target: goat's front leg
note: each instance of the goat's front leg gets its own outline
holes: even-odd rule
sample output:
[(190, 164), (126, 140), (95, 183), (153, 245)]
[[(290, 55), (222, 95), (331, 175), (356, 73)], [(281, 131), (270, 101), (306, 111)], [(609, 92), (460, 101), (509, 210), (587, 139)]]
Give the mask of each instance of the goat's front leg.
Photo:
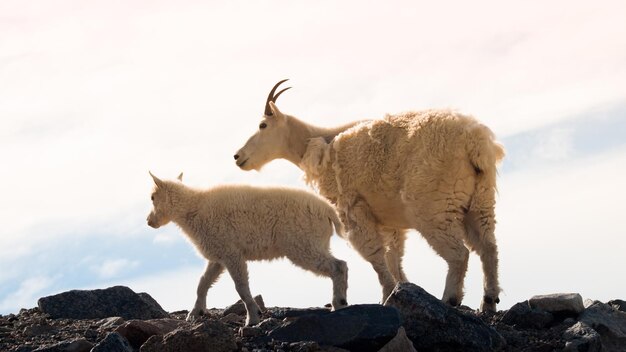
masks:
[(249, 286), (249, 282), (247, 264), (243, 259), (237, 260), (230, 259), (225, 265), (235, 284), (236, 291), (237, 291), (246, 308), (247, 313), (246, 326), (255, 325), (260, 322), (260, 315), (261, 311), (259, 307), (252, 297)]
[(208, 262), (207, 266), (204, 273), (201, 277), (197, 289), (197, 298), (193, 309), (189, 313), (187, 317), (187, 321), (193, 321), (203, 315), (207, 314), (206, 303), (206, 298), (208, 290), (219, 277), (224, 270), (224, 266), (222, 264), (215, 262)]

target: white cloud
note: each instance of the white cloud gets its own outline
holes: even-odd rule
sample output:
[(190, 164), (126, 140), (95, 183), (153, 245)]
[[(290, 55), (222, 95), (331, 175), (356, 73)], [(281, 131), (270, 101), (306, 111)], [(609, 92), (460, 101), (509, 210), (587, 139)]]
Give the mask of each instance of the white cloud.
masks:
[(557, 161), (566, 159), (570, 157), (573, 151), (573, 128), (554, 128), (556, 129), (551, 129), (542, 134), (538, 139), (539, 143), (532, 148), (531, 155), (532, 158), (547, 161)]
[(126, 271), (130, 271), (135, 268), (139, 265), (139, 260), (131, 260), (122, 258), (120, 259), (108, 259), (103, 262), (97, 266), (94, 266), (93, 269), (102, 279), (110, 279), (120, 275), (121, 273)]
[(35, 302), (40, 296), (38, 295), (54, 284), (58, 279), (58, 277), (53, 278), (44, 276), (36, 276), (23, 280), (16, 291), (5, 296), (0, 302), (0, 311), (9, 311), (16, 307), (31, 307), (33, 302)]

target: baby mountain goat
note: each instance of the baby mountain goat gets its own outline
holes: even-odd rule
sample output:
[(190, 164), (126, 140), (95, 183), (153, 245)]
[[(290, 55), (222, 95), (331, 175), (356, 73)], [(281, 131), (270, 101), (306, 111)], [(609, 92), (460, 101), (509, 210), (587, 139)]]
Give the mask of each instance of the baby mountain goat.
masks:
[(404, 251), (405, 231), (415, 229), (421, 233), (430, 245), (449, 264), (443, 300), (452, 305), (460, 305), (463, 295), (463, 283), (468, 264), (469, 249), (476, 251), (482, 262), (484, 277), (484, 295), (480, 310), (495, 310), (500, 290), (498, 279), (498, 252), (494, 233), (495, 221), (496, 164), (504, 157), (504, 150), (489, 129), (471, 117), (450, 110), (430, 110), (391, 115), (378, 120), (357, 122), (336, 128), (316, 127), (281, 112), (275, 105), (276, 99), (285, 89), (274, 95), (280, 81), (270, 92), (259, 129), (235, 155), (236, 164), (243, 170), (259, 169), (272, 160), (280, 158), (287, 159), (305, 172), (305, 179), (336, 206), (349, 234), (349, 240), (353, 246), (373, 267), (383, 288), (383, 302), (397, 283), (407, 281), (401, 262)]
[(342, 234), (342, 225), (333, 207), (324, 199), (316, 195), (302, 190), (283, 188), (264, 188), (236, 185), (225, 185), (203, 190), (193, 189), (182, 184), (182, 173), (177, 181), (161, 180), (150, 173), (156, 185), (152, 194), (153, 209), (147, 219), (148, 225), (156, 229), (172, 221), (179, 226), (198, 250), (209, 262), (198, 284), (196, 303), (186, 319), (191, 320), (206, 313), (206, 297), (208, 290), (224, 270), (228, 271), (247, 310), (246, 325), (258, 324), (261, 310), (253, 299), (249, 288), (247, 264), (248, 260), (266, 260), (283, 257), (289, 258), (293, 263), (318, 275), (331, 277), (333, 286), (332, 310), (346, 306), (347, 276), (347, 263), (333, 257), (329, 249), (330, 239), (333, 233), (333, 225), (338, 234)]

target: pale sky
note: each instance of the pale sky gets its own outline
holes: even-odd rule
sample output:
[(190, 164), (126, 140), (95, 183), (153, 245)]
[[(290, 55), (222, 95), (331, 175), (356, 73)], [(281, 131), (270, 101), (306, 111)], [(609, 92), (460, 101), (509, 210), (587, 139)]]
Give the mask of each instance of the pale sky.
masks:
[[(0, 315), (35, 306), (37, 298), (71, 289), (103, 288), (119, 284), (149, 293), (169, 311), (191, 308), (204, 263), (174, 224), (155, 230), (146, 226), (152, 183), (148, 170), (165, 179), (185, 172), (185, 182), (198, 188), (227, 183), (305, 187), (300, 169), (284, 161), (275, 161), (259, 172), (243, 172), (236, 167), (231, 156), (257, 128), (268, 91), (276, 81), (289, 77), (292, 88), (277, 101), (281, 110), (316, 125), (328, 126), (415, 109), (449, 107), (473, 115), (492, 128), (509, 153), (500, 169), (496, 235), (500, 246), (501, 310), (537, 294), (575, 291), (592, 300), (626, 299), (626, 281), (621, 279), (626, 262), (622, 220), (626, 190), (626, 29), (623, 22), (626, 5), (623, 1), (502, 2), (328, 1), (34, 1), (6, 0), (0, 2), (0, 158), (2, 162), (0, 248)], [(331, 301), (331, 283), (282, 261), (250, 264), (252, 294), (262, 294), (268, 306), (316, 307)], [(404, 264), (409, 279), (440, 298), (447, 266), (416, 232), (409, 235)], [(381, 289), (373, 270), (343, 239), (332, 238), (333, 254), (349, 263), (349, 304), (379, 302)], [(464, 304), (477, 308), (482, 294), (482, 274), (478, 257), (472, 254), (468, 271)], [(208, 307), (222, 307), (238, 300), (231, 278), (224, 274), (208, 295)]]

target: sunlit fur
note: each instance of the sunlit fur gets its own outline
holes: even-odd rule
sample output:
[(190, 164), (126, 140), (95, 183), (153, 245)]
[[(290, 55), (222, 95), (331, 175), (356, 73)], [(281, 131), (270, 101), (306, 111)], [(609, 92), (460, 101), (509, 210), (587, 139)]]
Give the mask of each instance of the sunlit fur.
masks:
[[(297, 165), (305, 172), (305, 179), (336, 206), (349, 234), (349, 239), (353, 246), (375, 269), (383, 290), (383, 301), (398, 282), (407, 281), (401, 263), (404, 250), (405, 232), (410, 229), (417, 229), (432, 247), (449, 264), (443, 300), (454, 305), (460, 304), (463, 297), (463, 283), (468, 263), (469, 249), (476, 251), (482, 260), (484, 277), (484, 297), (481, 310), (495, 310), (500, 290), (498, 279), (498, 254), (495, 236), (495, 221), (496, 165), (504, 156), (504, 148), (494, 140), (493, 132), (473, 118), (450, 110), (428, 110), (387, 116), (383, 119), (357, 123), (332, 130), (315, 127), (280, 112), (274, 104), (270, 104), (274, 116), (266, 119), (281, 121), (282, 128), (275, 131), (284, 137), (274, 137), (282, 143), (274, 143), (257, 135), (237, 153), (246, 156), (251, 165), (258, 166), (277, 158), (285, 158)], [(257, 149), (263, 157), (256, 160)], [(324, 130), (335, 133), (323, 135)]]
[(206, 296), (208, 290), (224, 270), (228, 271), (247, 310), (247, 325), (258, 324), (260, 310), (249, 291), (247, 261), (254, 260), (265, 260), (287, 257), (295, 264), (316, 274), (331, 278), (333, 283), (332, 308), (337, 309), (346, 305), (347, 277), (347, 264), (331, 256), (329, 246), (334, 227), (338, 234), (343, 235), (343, 228), (334, 208), (324, 199), (312, 193), (301, 190), (285, 188), (263, 188), (239, 185), (225, 185), (203, 190), (190, 188), (179, 181), (163, 181), (152, 175), (155, 183), (153, 194), (153, 208), (147, 219), (148, 225), (157, 228), (172, 221), (179, 226), (201, 255), (209, 261), (207, 267), (199, 282), (196, 302), (187, 319), (192, 320), (206, 313)]

